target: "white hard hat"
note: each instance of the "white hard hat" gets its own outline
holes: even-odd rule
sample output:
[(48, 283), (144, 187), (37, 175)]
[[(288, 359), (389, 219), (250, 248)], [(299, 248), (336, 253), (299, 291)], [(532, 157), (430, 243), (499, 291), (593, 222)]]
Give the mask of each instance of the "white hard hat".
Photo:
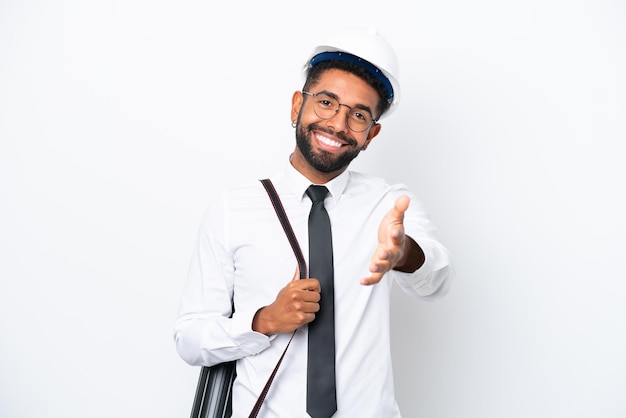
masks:
[(354, 28), (337, 33), (325, 42), (314, 48), (304, 65), (304, 75), (305, 81), (309, 69), (316, 65), (317, 63), (331, 59), (341, 59), (358, 63), (367, 69), (384, 84), (388, 93), (387, 98), (390, 104), (389, 109), (380, 117), (385, 117), (392, 113), (398, 105), (400, 100), (399, 65), (395, 51), (383, 36), (379, 33), (377, 28)]

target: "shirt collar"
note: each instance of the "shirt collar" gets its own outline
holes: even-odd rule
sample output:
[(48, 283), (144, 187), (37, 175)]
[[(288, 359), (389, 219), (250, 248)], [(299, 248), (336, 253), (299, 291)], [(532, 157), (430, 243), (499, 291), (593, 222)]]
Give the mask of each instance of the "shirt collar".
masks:
[[(293, 167), (293, 166), (289, 160), (285, 166), (284, 175), (290, 186), (294, 194), (301, 200), (306, 199), (306, 194), (305, 193), (308, 187), (313, 183)], [(346, 188), (349, 180), (350, 174), (349, 170), (345, 170), (345, 171), (333, 179), (323, 185), (327, 187), (332, 198), (336, 201), (340, 199)]]

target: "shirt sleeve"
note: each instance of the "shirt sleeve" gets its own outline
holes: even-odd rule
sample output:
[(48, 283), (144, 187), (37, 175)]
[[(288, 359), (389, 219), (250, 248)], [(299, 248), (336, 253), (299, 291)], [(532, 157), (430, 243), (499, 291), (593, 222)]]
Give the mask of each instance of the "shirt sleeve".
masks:
[(189, 268), (174, 326), (174, 337), (177, 351), (183, 360), (192, 365), (204, 365), (208, 366), (256, 354), (267, 348), (270, 343), (270, 338), (251, 329), (252, 321), (256, 312), (238, 312), (233, 316), (232, 299), (234, 284), (234, 267), (233, 258), (228, 246), (228, 221), (224, 207), (224, 200), (213, 204), (208, 208), (202, 222)]
[(412, 273), (408, 273), (392, 270), (388, 272), (390, 278), (396, 281), (406, 293), (425, 299), (438, 299), (445, 295), (449, 289), (450, 283), (454, 276), (454, 270), (450, 254), (446, 247), (436, 239), (436, 230), (422, 202), (400, 185), (395, 194), (409, 194), (411, 202), (405, 216), (404, 223), (406, 235), (410, 236), (421, 248), (425, 256), (425, 262), (419, 269)]

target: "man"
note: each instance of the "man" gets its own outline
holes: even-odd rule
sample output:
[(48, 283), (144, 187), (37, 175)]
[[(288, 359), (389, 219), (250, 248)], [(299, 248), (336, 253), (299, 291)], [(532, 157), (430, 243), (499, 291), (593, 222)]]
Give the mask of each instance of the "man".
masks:
[(309, 236), (317, 232), (308, 226), (313, 197), (308, 194), (309, 185), (325, 185), (329, 194), (322, 200), (332, 227), (331, 283), (321, 285), (321, 277), (299, 278), (296, 259), (263, 186), (258, 181), (227, 191), (210, 205), (203, 221), (175, 326), (175, 341), (180, 356), (191, 365), (210, 365), (237, 359), (237, 378), (233, 387), (233, 417), (247, 417), (293, 333), (293, 338), (262, 407), (260, 417), (291, 418), (317, 416), (306, 406), (313, 384), (306, 379), (313, 361), (308, 359), (309, 331), (329, 311), (334, 327), (333, 355), (323, 360), (335, 370), (321, 375), (332, 384), (332, 400), (309, 402), (329, 406), (321, 416), (341, 418), (392, 418), (401, 416), (395, 400), (390, 350), (389, 302), (391, 285), (395, 280), (408, 294), (432, 300), (444, 294), (453, 272), (448, 252), (433, 236), (434, 229), (421, 203), (402, 185), (388, 185), (384, 180), (347, 170), (350, 163), (380, 132), (379, 118), (392, 112), (399, 100), (396, 55), (382, 36), (371, 30), (340, 33), (337, 38), (316, 48), (306, 64), (304, 90), (293, 93), (291, 119), (296, 131), (296, 145), (281, 175), (272, 179), (305, 256), (310, 252)]

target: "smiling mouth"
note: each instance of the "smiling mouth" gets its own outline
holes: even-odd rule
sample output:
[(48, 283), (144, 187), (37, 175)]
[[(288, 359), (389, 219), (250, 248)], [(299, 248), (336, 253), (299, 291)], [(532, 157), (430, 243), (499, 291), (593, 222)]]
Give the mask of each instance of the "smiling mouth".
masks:
[(325, 136), (318, 134), (314, 135), (317, 139), (317, 140), (326, 145), (331, 146), (329, 147), (339, 148), (343, 146), (343, 144), (337, 141), (331, 139)]

